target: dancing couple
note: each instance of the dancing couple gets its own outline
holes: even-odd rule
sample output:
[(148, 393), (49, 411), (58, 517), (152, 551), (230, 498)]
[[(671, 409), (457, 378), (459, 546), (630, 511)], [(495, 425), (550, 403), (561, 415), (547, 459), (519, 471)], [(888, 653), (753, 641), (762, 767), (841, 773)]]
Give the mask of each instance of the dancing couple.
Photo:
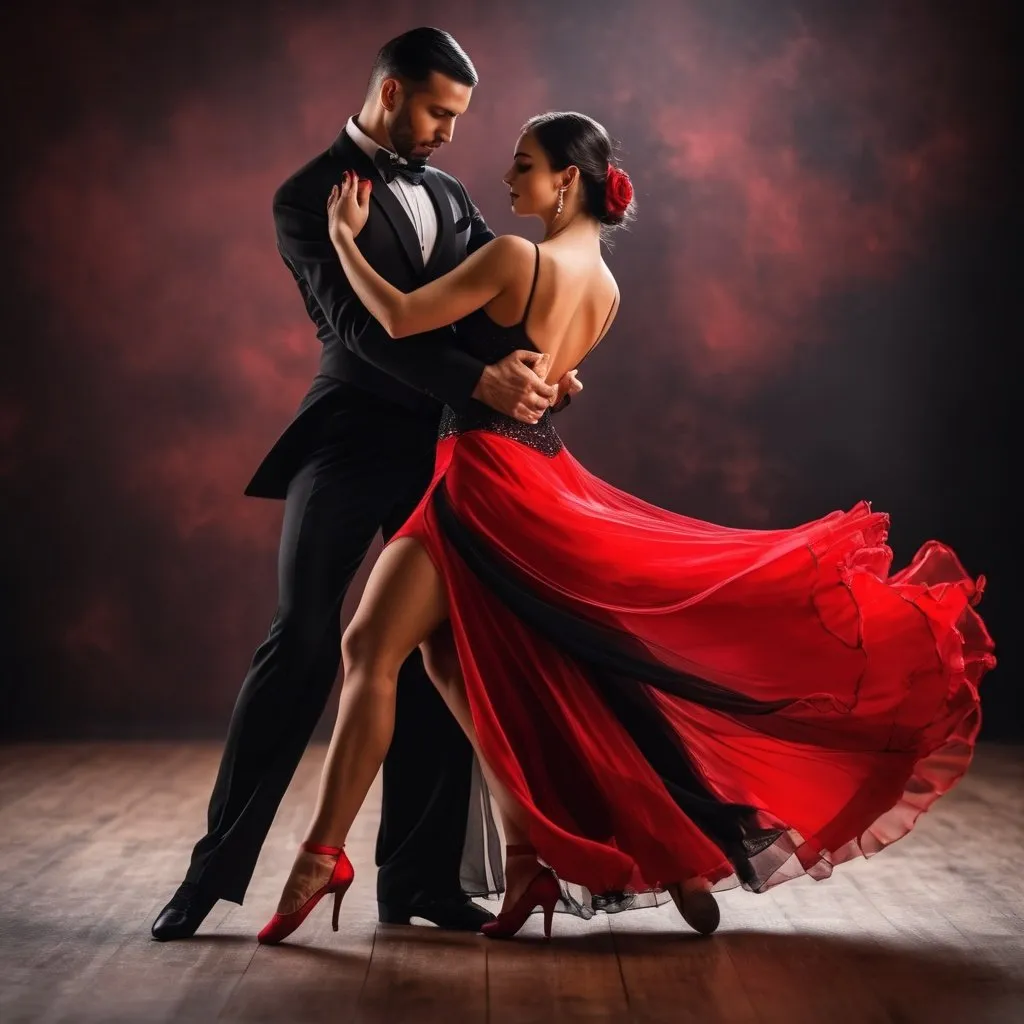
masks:
[[(581, 387), (574, 373), (615, 322), (620, 293), (600, 251), (604, 236), (634, 216), (632, 187), (601, 124), (580, 113), (545, 113), (524, 124), (504, 179), (514, 213), (542, 221), (542, 241), (492, 235), (458, 179), (428, 166), (431, 151), (448, 142), (478, 80), (472, 63), (449, 34), (416, 28), (379, 52), (363, 107), (330, 148), (280, 186), (274, 204), (279, 250), (297, 283), (323, 346), (320, 371), (293, 421), (259, 469), (246, 493), (285, 499), (277, 612), (239, 693), (209, 810), (207, 834), (196, 844), (186, 879), (152, 926), (156, 939), (189, 937), (219, 898), (241, 902), (271, 821), (344, 660), (340, 701), (316, 808), (262, 943), (286, 939), (326, 895), (334, 898), (334, 925), (354, 873), (343, 846), (371, 784), (383, 764), (383, 804), (376, 851), (379, 920), (407, 924), (412, 916), (498, 938), (513, 936), (539, 906), (549, 935), (554, 909), (589, 915), (672, 899), (691, 928), (708, 935), (720, 922), (714, 891), (739, 885), (756, 893), (803, 874), (825, 878), (837, 863), (874, 853), (900, 837), (967, 769), (980, 723), (979, 682), (994, 662), (992, 641), (974, 608), (983, 590), (946, 546), (930, 540), (902, 570), (892, 572), (886, 516), (864, 503), (785, 530), (722, 527), (651, 505), (593, 476), (565, 449), (552, 418)], [(378, 528), (386, 542), (343, 637), (338, 619), (344, 595)], [(489, 793), (507, 843), (503, 867), (495, 857)], [(496, 919), (468, 897), (505, 892)]]

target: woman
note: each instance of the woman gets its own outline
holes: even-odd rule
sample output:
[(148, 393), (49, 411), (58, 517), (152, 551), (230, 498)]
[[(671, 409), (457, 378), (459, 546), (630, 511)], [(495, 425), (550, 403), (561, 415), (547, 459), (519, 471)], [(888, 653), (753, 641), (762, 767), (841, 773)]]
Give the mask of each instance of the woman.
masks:
[[(507, 842), (507, 889), (501, 915), (482, 929), (494, 938), (513, 935), (539, 904), (549, 929), (561, 882), (581, 885), (588, 908), (619, 907), (639, 894), (668, 891), (691, 926), (705, 935), (718, 927), (719, 912), (711, 890), (740, 885), (757, 892), (804, 873), (824, 878), (836, 863), (875, 852), (908, 832), (919, 814), (963, 775), (981, 719), (977, 684), (994, 662), (992, 641), (974, 610), (985, 580), (969, 578), (949, 549), (932, 540), (905, 569), (891, 576), (886, 516), (862, 504), (788, 530), (738, 530), (696, 520), (644, 503), (589, 474), (563, 447), (547, 412), (524, 425), (481, 407), (471, 414), (444, 413), (432, 485), (377, 561), (343, 642), (345, 679), (316, 812), (274, 917), (259, 938), (274, 943), (292, 932), (324, 894), (335, 893), (334, 921), (353, 872), (342, 846), (390, 741), (398, 666), (418, 644), (433, 680), (473, 745), (500, 813)], [(495, 239), (452, 272), (406, 296), (381, 279), (360, 255), (355, 239), (366, 219), (370, 182), (343, 181), (329, 200), (330, 231), (341, 263), (361, 301), (395, 339), (455, 321), (463, 343), (489, 361), (518, 347), (542, 351), (549, 381), (580, 364), (613, 322), (620, 297), (600, 252), (601, 230), (632, 215), (632, 187), (611, 161), (611, 143), (603, 127), (581, 114), (555, 112), (527, 123), (505, 179), (516, 214), (540, 217), (546, 230), (539, 247), (514, 235)]]

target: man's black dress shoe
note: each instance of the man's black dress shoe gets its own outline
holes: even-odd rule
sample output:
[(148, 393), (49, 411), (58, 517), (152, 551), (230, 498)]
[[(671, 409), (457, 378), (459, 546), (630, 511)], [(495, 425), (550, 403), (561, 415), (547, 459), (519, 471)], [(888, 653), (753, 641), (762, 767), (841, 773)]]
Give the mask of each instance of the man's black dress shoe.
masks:
[(210, 896), (199, 889), (194, 883), (183, 882), (155, 920), (151, 930), (153, 938), (160, 941), (188, 938), (192, 936), (217, 901), (217, 897)]
[(430, 921), (442, 929), (472, 931), (478, 931), (483, 924), (495, 920), (495, 916), (469, 899), (456, 897), (449, 899), (421, 899), (410, 903), (378, 902), (379, 922), (389, 924), (409, 924), (412, 917), (419, 917)]

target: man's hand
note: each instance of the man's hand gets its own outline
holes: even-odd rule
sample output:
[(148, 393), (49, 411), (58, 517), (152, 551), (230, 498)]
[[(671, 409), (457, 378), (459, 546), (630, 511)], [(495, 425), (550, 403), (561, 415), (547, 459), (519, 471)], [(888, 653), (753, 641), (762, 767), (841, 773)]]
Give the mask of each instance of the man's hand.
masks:
[(526, 423), (536, 423), (547, 409), (558, 399), (559, 386), (546, 384), (545, 377), (550, 365), (550, 354), (517, 349), (499, 362), (486, 366), (471, 397), (504, 414)]

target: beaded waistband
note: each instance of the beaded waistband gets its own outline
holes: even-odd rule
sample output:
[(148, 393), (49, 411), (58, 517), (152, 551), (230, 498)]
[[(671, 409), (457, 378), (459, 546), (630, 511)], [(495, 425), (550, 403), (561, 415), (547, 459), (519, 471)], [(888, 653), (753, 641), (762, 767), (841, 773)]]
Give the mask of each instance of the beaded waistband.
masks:
[(551, 421), (551, 411), (547, 410), (536, 424), (527, 424), (484, 406), (464, 413), (457, 413), (446, 405), (439, 424), (438, 440), (476, 430), (482, 430), (515, 440), (549, 457), (555, 457), (563, 448), (563, 444)]

